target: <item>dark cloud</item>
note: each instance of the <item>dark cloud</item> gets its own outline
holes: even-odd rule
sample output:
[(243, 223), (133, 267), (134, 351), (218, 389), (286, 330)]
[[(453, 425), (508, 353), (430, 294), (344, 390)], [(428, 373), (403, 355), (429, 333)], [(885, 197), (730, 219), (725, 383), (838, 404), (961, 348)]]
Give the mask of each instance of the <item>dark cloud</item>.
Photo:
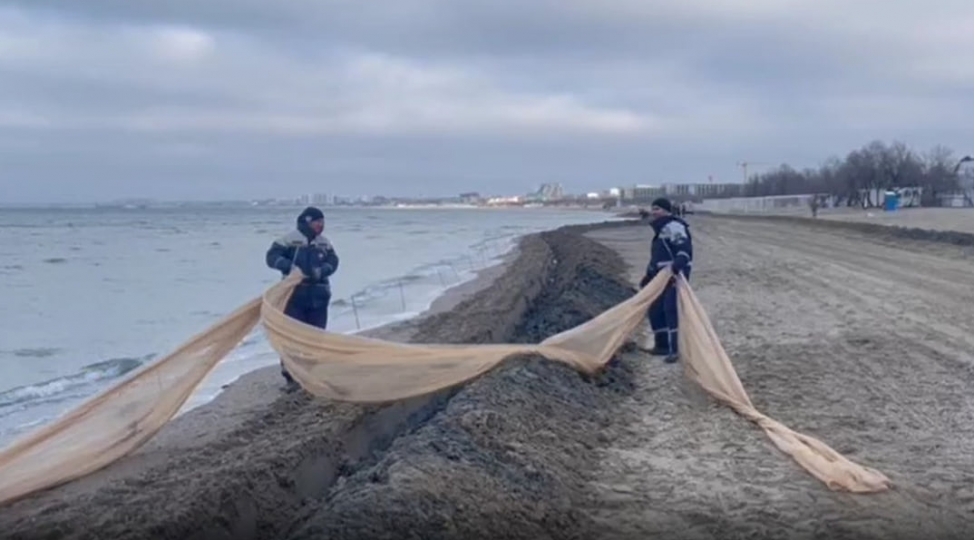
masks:
[(321, 186), (330, 191), (409, 193), (427, 179), (443, 194), (472, 189), (501, 193), (522, 191), (540, 181), (560, 181), (577, 191), (638, 182), (737, 178), (736, 162), (743, 159), (809, 165), (875, 138), (899, 138), (924, 150), (941, 142), (967, 154), (974, 142), (968, 120), (973, 114), (972, 4), (959, 0), (928, 7), (912, 1), (806, 2), (785, 0), (652, 2), (636, 0), (489, 1), (405, 0), (374, 2), (286, 0), (144, 0), (15, 0), (0, 12), (0, 180), (0, 199), (13, 200), (104, 198), (118, 194), (187, 197), (286, 195)]

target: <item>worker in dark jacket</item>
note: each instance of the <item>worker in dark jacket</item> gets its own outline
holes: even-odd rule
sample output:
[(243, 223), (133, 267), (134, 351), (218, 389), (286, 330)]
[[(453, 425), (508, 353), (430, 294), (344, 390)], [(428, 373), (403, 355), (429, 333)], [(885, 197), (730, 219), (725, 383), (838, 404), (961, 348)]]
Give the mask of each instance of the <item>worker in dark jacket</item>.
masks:
[(664, 356), (666, 362), (671, 363), (678, 361), (677, 339), (678, 325), (676, 278), (679, 274), (689, 281), (693, 255), (692, 240), (688, 224), (682, 219), (673, 215), (671, 201), (661, 197), (653, 202), (651, 208), (652, 220), (650, 224), (655, 234), (651, 243), (651, 256), (644, 276), (640, 283), (641, 288), (645, 287), (661, 270), (669, 267), (673, 272), (675, 278), (670, 281), (662, 294), (650, 307), (648, 316), (653, 333), (653, 345), (645, 344), (644, 348), (654, 355)]
[[(309, 206), (297, 217), (297, 229), (273, 242), (266, 254), (266, 262), (269, 267), (280, 271), (285, 277), (297, 266), (305, 277), (296, 287), (285, 308), (285, 312), (288, 316), (310, 325), (323, 329), (327, 327), (329, 302), (331, 298), (330, 277), (338, 269), (339, 259), (332, 245), (322, 234), (324, 227), (324, 216), (321, 210)], [(286, 380), (289, 391), (296, 389), (297, 384), (281, 363), (282, 375)]]

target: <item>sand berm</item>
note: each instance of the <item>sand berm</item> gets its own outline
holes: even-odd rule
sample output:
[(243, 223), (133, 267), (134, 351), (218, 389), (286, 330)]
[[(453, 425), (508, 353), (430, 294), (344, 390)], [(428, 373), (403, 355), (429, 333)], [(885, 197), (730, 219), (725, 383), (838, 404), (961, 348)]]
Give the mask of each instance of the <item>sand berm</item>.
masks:
[[(434, 395), (383, 406), (362, 406), (324, 402), (299, 394), (281, 394), (278, 380), (243, 381), (232, 386), (217, 402), (179, 418), (144, 449), (102, 472), (0, 509), (0, 538), (196, 538), (200, 539), (343, 538), (499, 538), (590, 537), (592, 523), (578, 510), (592, 461), (615, 400), (629, 391), (627, 371), (618, 363), (592, 381), (565, 367), (539, 358), (512, 358), (504, 367), (468, 385)], [(583, 322), (632, 295), (635, 289), (623, 278), (624, 264), (614, 252), (580, 235), (591, 226), (567, 228), (525, 237), (507, 269), (491, 283), (449, 310), (427, 316), (407, 329), (395, 328), (388, 332), (418, 342), (535, 342)], [(262, 392), (266, 399), (242, 399), (248, 392)], [(593, 227), (627, 226), (618, 221)], [(232, 409), (247, 400), (244, 410)]]

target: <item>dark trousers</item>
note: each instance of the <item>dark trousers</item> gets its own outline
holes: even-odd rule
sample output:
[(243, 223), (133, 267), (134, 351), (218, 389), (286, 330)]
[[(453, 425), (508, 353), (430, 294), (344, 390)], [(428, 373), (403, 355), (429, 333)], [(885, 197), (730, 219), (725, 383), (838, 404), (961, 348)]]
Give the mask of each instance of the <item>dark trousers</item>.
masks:
[[(651, 305), (648, 311), (648, 318), (654, 334), (654, 341), (655, 349), (665, 351), (669, 354), (676, 354), (678, 350), (678, 331), (679, 325), (678, 316), (677, 287), (672, 283), (667, 285), (664, 291)], [(689, 282), (690, 268), (685, 268), (682, 273)]]
[[(298, 286), (286, 305), (285, 314), (290, 317), (310, 325), (323, 329), (327, 328), (328, 316), (328, 307), (331, 297), (320, 294), (311, 298), (314, 291)], [(295, 381), (285, 368), (282, 360), (281, 365), (281, 373), (289, 384)]]
[(328, 314), (328, 308), (327, 304), (323, 307), (309, 306), (299, 302), (289, 302), (285, 310), (285, 314), (292, 318), (313, 326), (323, 329), (327, 328)]

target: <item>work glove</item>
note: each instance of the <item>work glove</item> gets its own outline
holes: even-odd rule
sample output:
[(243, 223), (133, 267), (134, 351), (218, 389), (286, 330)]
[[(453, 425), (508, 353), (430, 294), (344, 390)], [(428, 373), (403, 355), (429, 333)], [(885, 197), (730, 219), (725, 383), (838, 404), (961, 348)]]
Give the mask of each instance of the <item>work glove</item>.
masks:
[(292, 269), (292, 265), (291, 261), (284, 257), (279, 257), (274, 264), (274, 268), (279, 270), (285, 276), (289, 275)]
[(687, 258), (679, 256), (674, 261), (671, 265), (671, 270), (675, 276), (680, 275), (687, 264)]
[(684, 277), (683, 271), (686, 267), (686, 264), (675, 264), (670, 267), (673, 273), (670, 279), (670, 284), (675, 285), (682, 281)]

